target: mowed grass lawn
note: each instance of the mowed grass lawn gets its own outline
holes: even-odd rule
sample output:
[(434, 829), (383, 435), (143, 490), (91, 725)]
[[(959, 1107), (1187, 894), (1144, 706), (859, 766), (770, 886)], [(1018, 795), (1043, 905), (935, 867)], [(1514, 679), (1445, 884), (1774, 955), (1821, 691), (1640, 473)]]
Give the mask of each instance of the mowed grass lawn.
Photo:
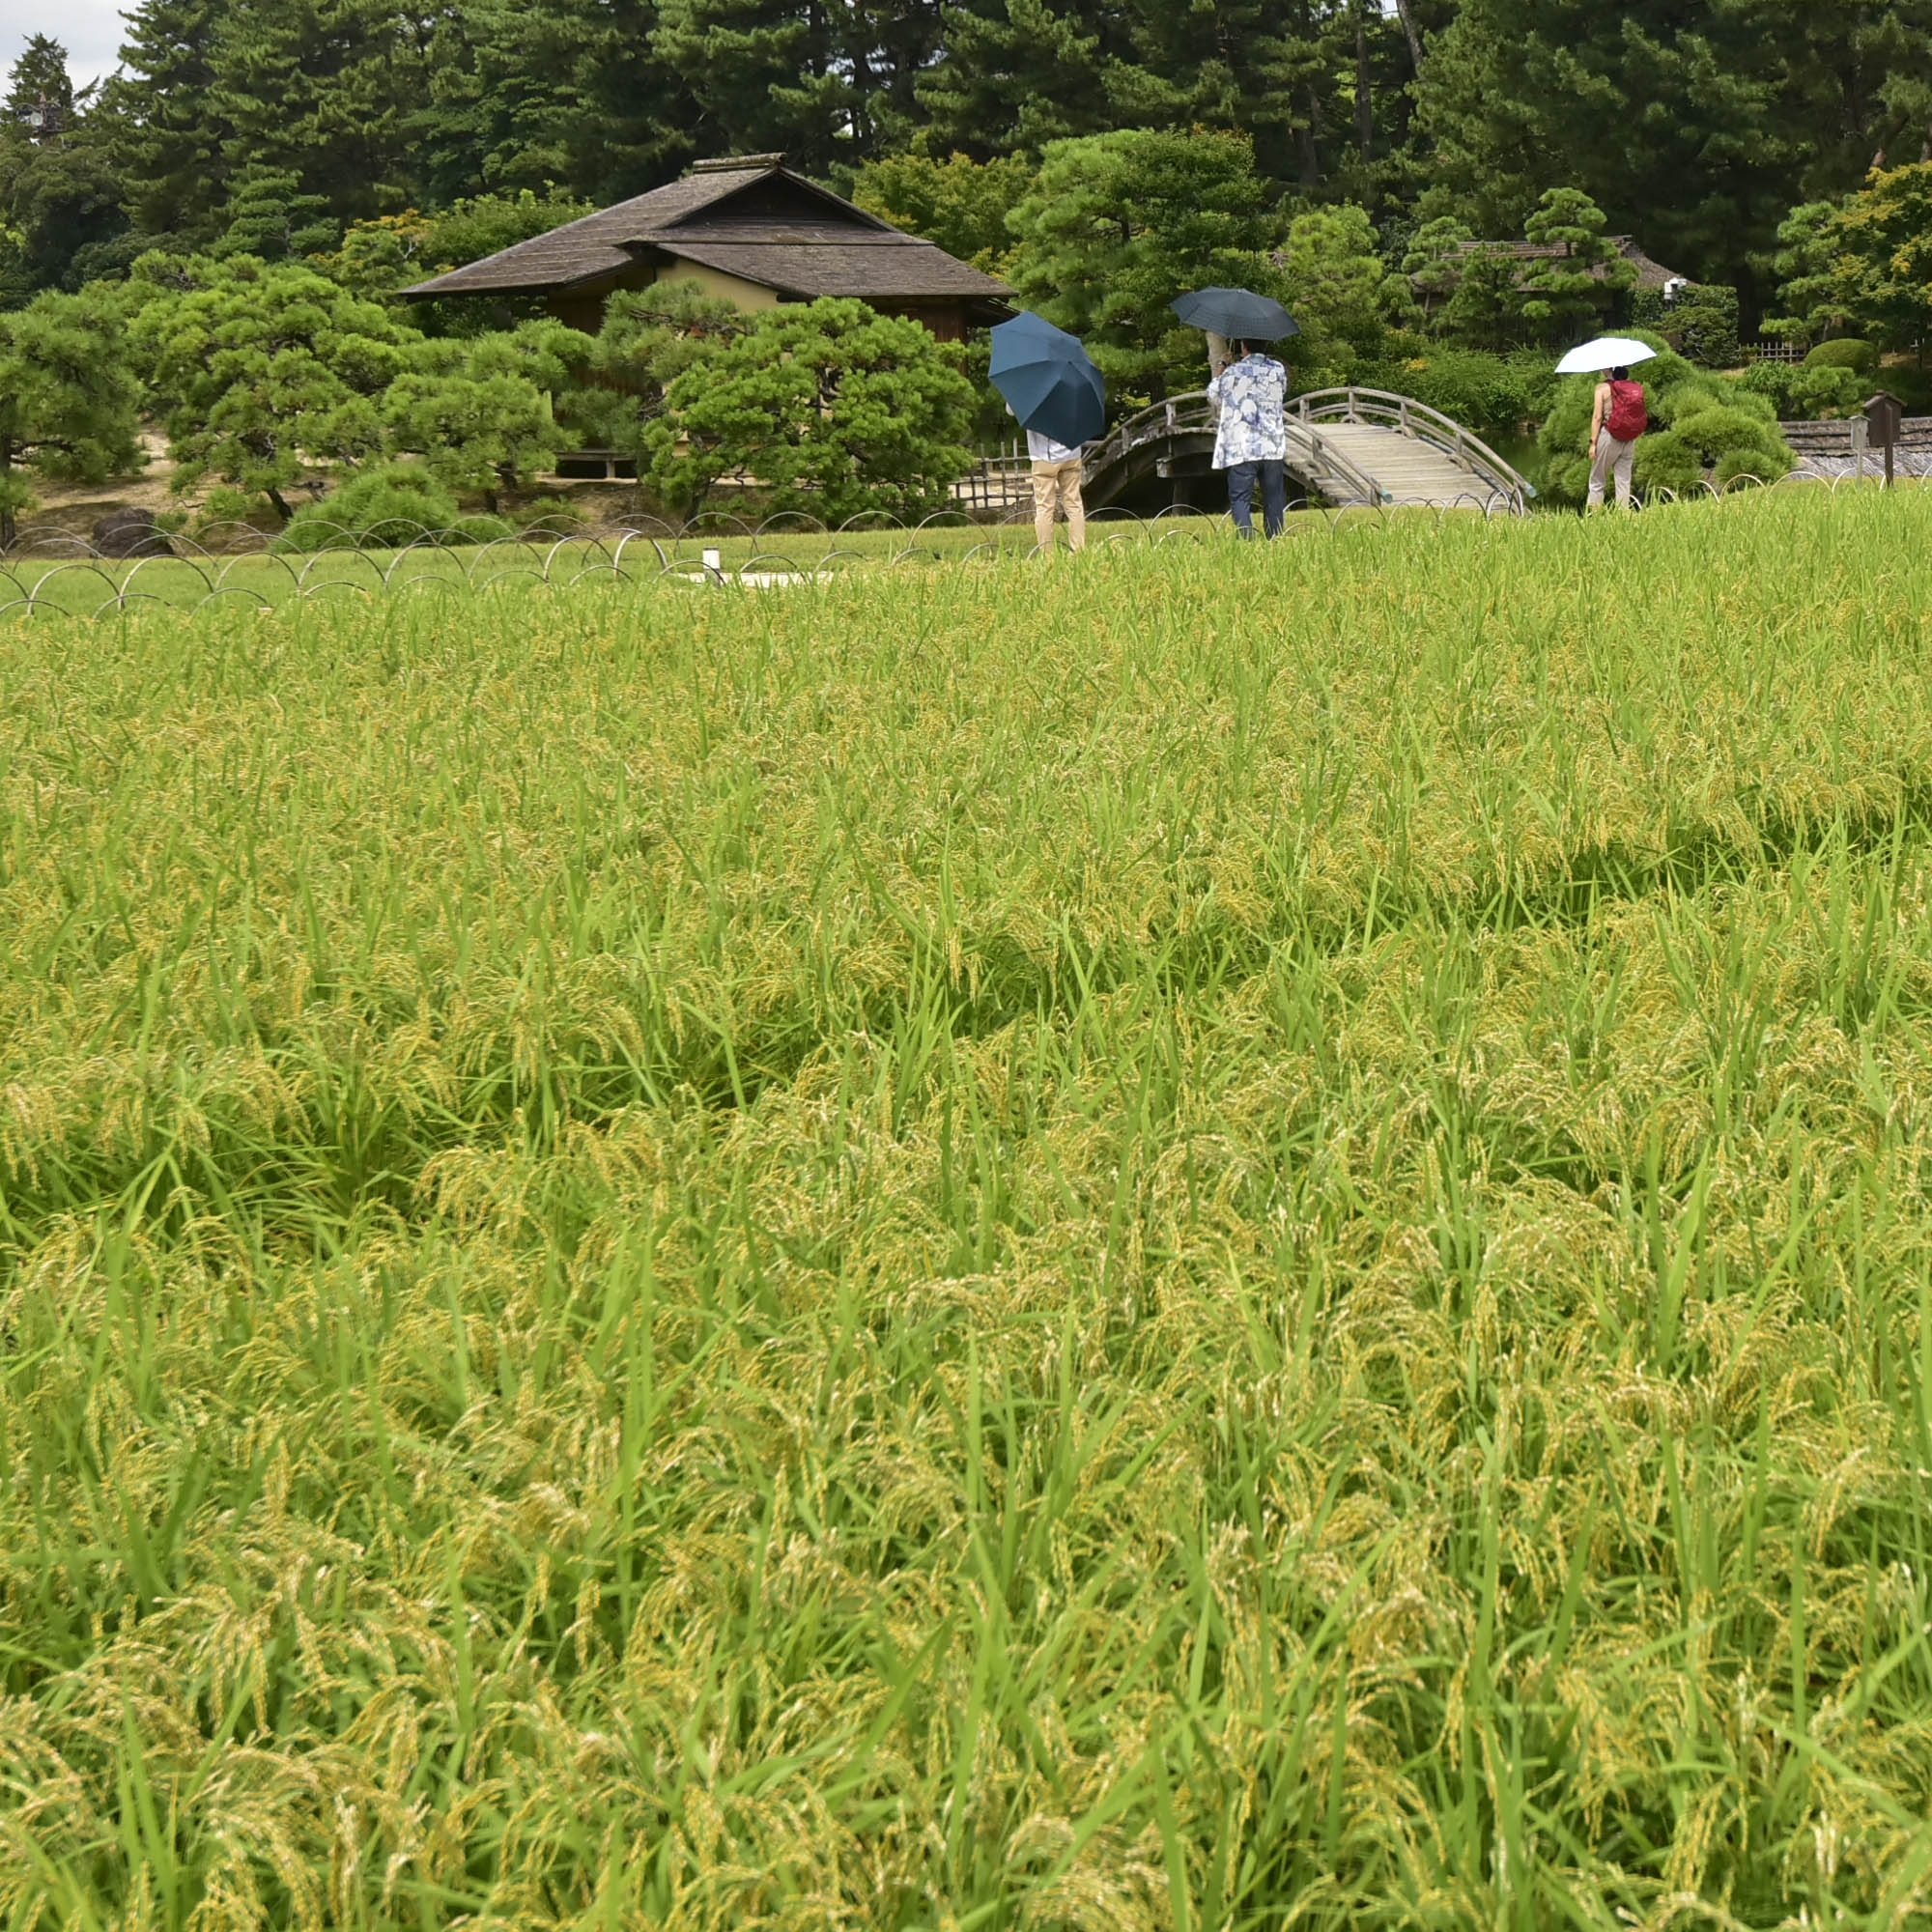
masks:
[(678, 584), (9, 621), (0, 651), (0, 1924), (51, 1927), (1183, 1928), (1922, 1925), (1932, 1920), (1932, 499), (1740, 498), (1593, 524), (1400, 520), (1274, 545), (1134, 545), (1066, 564), (863, 572), (764, 598), (696, 595)]

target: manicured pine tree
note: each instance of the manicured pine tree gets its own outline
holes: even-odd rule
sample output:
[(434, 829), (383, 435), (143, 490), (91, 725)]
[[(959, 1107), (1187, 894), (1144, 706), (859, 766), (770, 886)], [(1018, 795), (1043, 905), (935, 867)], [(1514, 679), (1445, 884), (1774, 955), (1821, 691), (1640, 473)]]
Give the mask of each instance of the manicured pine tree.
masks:
[(1522, 275), (1520, 314), (1547, 342), (1577, 340), (1603, 320), (1618, 296), (1634, 286), (1638, 274), (1634, 265), (1623, 258), (1605, 234), (1605, 216), (1593, 201), (1577, 188), (1562, 187), (1548, 190), (1525, 224), (1525, 238), (1533, 243), (1561, 248), (1560, 256), (1538, 261)]
[(405, 369), (419, 338), (377, 303), (356, 298), (307, 267), (239, 256), (223, 261), (197, 259), (179, 269), (154, 258), (136, 268), (139, 301), (129, 331), (134, 356), (165, 414), (178, 488), (210, 476), (268, 499), (284, 522), (292, 514), (285, 493), (311, 462), (351, 467), (382, 453), (380, 400)]
[(117, 314), (110, 304), (97, 298), (47, 292), (22, 310), (0, 316), (0, 546), (14, 542), (18, 513), (33, 501), (32, 475), (93, 483), (134, 468), (140, 458), (136, 425), (140, 389), (130, 370)]
[(1268, 193), (1255, 171), (1252, 144), (1235, 134), (1125, 129), (1050, 144), (1032, 192), (1009, 217), (1016, 244), (1008, 264), (1009, 279), (1031, 307), (1083, 338), (1123, 408), (1196, 385), (1206, 378), (1206, 337), (1179, 324), (1168, 305), (1179, 293), (1210, 284), (1264, 285), (1273, 274), (1264, 254), (1277, 230), (1266, 212)]

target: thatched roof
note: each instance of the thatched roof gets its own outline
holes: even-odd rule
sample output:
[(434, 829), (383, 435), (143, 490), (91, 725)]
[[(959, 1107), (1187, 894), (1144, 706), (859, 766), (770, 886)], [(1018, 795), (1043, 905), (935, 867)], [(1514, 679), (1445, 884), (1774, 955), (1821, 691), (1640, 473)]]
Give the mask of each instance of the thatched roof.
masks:
[(997, 303), (1011, 295), (1008, 287), (921, 238), (913, 237), (783, 167), (778, 156), (763, 156), (699, 161), (682, 179), (404, 291), (411, 298), (554, 293), (608, 279), (639, 264), (689, 261), (772, 289), (788, 299), (833, 295), (899, 302), (962, 298)]

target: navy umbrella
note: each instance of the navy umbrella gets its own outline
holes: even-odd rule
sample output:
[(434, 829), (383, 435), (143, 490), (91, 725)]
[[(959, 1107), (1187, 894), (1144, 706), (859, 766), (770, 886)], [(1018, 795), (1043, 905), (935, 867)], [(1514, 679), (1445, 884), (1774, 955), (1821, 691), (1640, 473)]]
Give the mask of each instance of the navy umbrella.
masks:
[(1184, 324), (1235, 340), (1273, 341), (1301, 332), (1298, 325), (1280, 302), (1266, 297), (1242, 289), (1211, 288), (1181, 295), (1169, 305)]
[(1032, 312), (1025, 312), (992, 329), (991, 380), (1023, 426), (1040, 432), (1060, 443), (1076, 447), (1102, 434), (1105, 416), (1105, 381), (1079, 340)]

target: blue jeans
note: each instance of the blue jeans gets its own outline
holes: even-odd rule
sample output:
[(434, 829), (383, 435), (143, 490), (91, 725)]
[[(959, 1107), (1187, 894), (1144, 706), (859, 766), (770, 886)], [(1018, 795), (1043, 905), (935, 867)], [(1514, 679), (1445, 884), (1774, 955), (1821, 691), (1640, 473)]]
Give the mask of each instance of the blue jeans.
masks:
[(1286, 465), (1280, 460), (1261, 460), (1232, 465), (1227, 471), (1231, 512), (1240, 537), (1253, 539), (1252, 506), (1256, 486), (1259, 480), (1264, 505), (1264, 529), (1269, 539), (1279, 535), (1284, 527), (1286, 508)]

